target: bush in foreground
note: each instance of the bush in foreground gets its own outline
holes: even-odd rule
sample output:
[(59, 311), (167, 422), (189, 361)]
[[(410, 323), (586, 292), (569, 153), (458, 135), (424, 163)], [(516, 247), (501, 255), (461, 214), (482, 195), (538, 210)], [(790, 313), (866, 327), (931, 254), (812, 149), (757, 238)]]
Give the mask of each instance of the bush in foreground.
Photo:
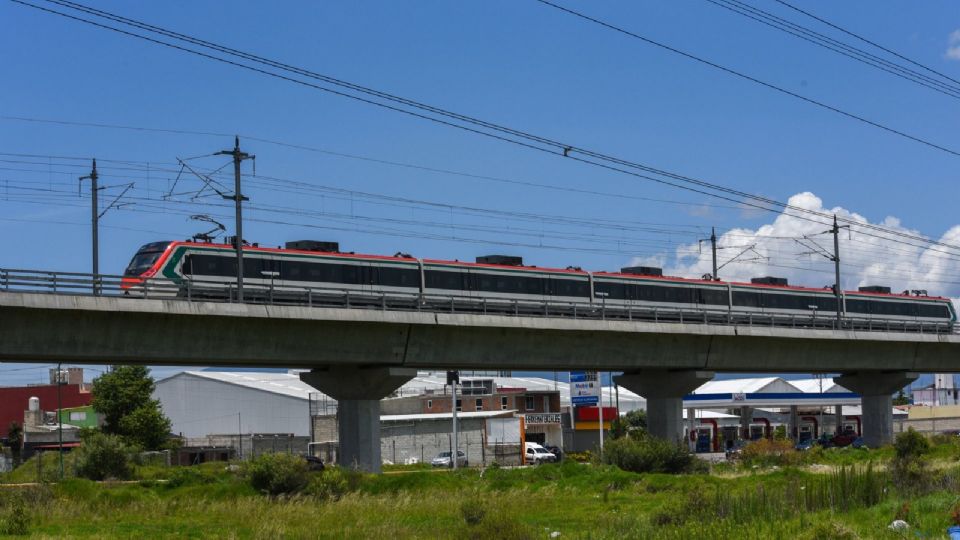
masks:
[(253, 488), (259, 491), (274, 495), (295, 493), (304, 489), (309, 482), (307, 462), (302, 458), (294, 455), (279, 453), (266, 453), (252, 459), (246, 464), (245, 472)]
[(930, 480), (931, 476), (928, 466), (926, 455), (930, 450), (930, 442), (926, 437), (910, 428), (908, 431), (898, 434), (894, 443), (895, 456), (892, 461), (890, 467), (894, 484), (903, 492), (907, 494), (920, 494), (932, 488)]
[(771, 466), (787, 466), (799, 464), (803, 459), (804, 455), (795, 450), (793, 444), (790, 440), (760, 439), (749, 443), (741, 450), (740, 457), (743, 463), (750, 466), (755, 465), (766, 467)]
[(129, 446), (118, 436), (93, 431), (85, 434), (82, 440), (82, 446), (77, 450), (76, 463), (76, 470), (77, 476), (97, 481), (111, 479), (125, 480), (131, 478), (133, 474), (133, 469), (131, 456), (135, 453), (135, 449)]
[(648, 436), (637, 437), (625, 437), (611, 441), (605, 446), (602, 458), (602, 463), (614, 465), (623, 470), (639, 473), (692, 473), (703, 472), (707, 471), (707, 465), (679, 445)]

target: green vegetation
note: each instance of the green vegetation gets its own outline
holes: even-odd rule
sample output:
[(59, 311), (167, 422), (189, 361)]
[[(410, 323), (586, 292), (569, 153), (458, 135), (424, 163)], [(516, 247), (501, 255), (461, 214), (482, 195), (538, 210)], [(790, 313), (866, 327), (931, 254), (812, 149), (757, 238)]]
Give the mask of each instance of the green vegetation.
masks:
[(74, 456), (75, 472), (76, 476), (93, 480), (126, 480), (131, 478), (133, 474), (133, 458), (135, 454), (135, 450), (125, 443), (123, 439), (115, 435), (92, 431), (83, 434), (82, 445), (76, 452)]
[(686, 449), (675, 444), (648, 436), (640, 432), (634, 431), (628, 436), (612, 440), (605, 446), (601, 461), (606, 464), (614, 465), (623, 470), (638, 473), (685, 473), (704, 472), (706, 468), (704, 463), (693, 455)]
[(159, 401), (152, 399), (155, 384), (146, 366), (113, 366), (112, 370), (94, 379), (92, 391), (93, 398), (91, 404), (96, 411), (104, 415), (103, 432), (123, 437), (130, 444), (145, 450), (157, 450), (167, 447), (171, 425), (170, 421), (163, 415)]
[[(713, 466), (709, 474), (633, 473), (608, 464), (566, 462), (535, 467), (444, 470), (398, 469), (387, 475), (365, 475), (333, 467), (321, 472), (306, 472), (295, 458), (272, 456), (244, 464), (207, 463), (193, 468), (133, 464), (133, 482), (96, 482), (78, 478), (26, 487), (0, 487), (0, 534), (27, 534), (35, 537), (234, 538), (470, 538), (545, 539), (557, 531), (562, 538), (724, 539), (729, 538), (943, 538), (946, 528), (960, 520), (960, 468), (954, 439), (935, 440), (927, 450), (914, 434), (903, 434), (895, 447), (875, 451), (835, 449), (819, 452), (820, 463), (809, 464), (818, 454), (802, 451), (803, 463), (781, 466), (767, 456), (782, 450), (773, 445), (754, 462)], [(897, 485), (895, 459), (921, 456), (925, 460), (923, 489)], [(911, 525), (906, 534), (887, 529), (893, 519), (903, 519)], [(35, 464), (31, 461), (1, 480), (9, 482)], [(837, 456), (854, 456), (853, 464), (829, 465)]]

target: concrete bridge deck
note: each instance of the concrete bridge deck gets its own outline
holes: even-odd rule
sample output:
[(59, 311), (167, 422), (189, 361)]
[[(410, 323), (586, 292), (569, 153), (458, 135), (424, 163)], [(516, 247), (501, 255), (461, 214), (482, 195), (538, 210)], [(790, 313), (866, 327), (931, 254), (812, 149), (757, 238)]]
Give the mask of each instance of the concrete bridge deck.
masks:
[(0, 294), (0, 361), (176, 364), (181, 365), (247, 365), (309, 368), (336, 365), (375, 365), (396, 367), (548, 370), (589, 369), (624, 371), (650, 369), (767, 372), (825, 372), (878, 371), (960, 372), (960, 335), (676, 323), (397, 311), (223, 303), (6, 292)]

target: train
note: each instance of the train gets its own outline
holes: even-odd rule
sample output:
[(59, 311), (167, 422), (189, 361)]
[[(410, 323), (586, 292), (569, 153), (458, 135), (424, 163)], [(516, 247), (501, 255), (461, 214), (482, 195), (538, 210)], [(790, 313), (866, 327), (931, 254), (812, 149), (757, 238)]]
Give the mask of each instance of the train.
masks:
[[(477, 257), (475, 263), (417, 258), (400, 252), (392, 256), (359, 254), (340, 251), (338, 243), (306, 240), (289, 242), (282, 248), (243, 245), (244, 294), (252, 299), (270, 297), (296, 302), (324, 298), (324, 294), (353, 299), (353, 303), (408, 303), (420, 309), (474, 308), (485, 311), (542, 309), (559, 316), (578, 310), (585, 315), (595, 310), (639, 318), (650, 317), (666, 319), (700, 312), (706, 322), (720, 320), (731, 323), (751, 322), (759, 318), (780, 321), (828, 320), (836, 315), (838, 298), (832, 287), (818, 288), (792, 286), (784, 278), (758, 277), (747, 283), (665, 276), (657, 267), (626, 267), (617, 272), (589, 272), (573, 266), (563, 269), (525, 266), (520, 257), (497, 255)], [(167, 294), (213, 297), (230, 295), (237, 282), (236, 252), (234, 245), (188, 241), (165, 241), (146, 244), (137, 251), (124, 273), (122, 287), (126, 294)], [(952, 331), (958, 318), (950, 299), (928, 296), (922, 291), (891, 292), (888, 287), (870, 286), (839, 294), (844, 322), (852, 327), (879, 328), (893, 324), (902, 329), (940, 328)]]

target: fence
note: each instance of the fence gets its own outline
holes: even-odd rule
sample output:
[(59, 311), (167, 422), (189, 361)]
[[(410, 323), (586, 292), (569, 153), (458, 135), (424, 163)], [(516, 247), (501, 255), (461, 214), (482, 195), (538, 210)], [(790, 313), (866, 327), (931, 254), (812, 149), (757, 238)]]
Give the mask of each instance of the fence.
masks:
[[(350, 308), (401, 311), (420, 311), (604, 320), (647, 321), (661, 323), (700, 324), (904, 332), (933, 334), (960, 333), (960, 327), (950, 322), (930, 322), (890, 319), (846, 317), (838, 322), (833, 314), (813, 311), (810, 315), (790, 315), (741, 311), (734, 309), (700, 309), (657, 307), (629, 302), (568, 302), (521, 300), (481, 299), (415, 293), (373, 292), (325, 287), (303, 287), (275, 286), (272, 281), (253, 280), (244, 284), (244, 303)], [(156, 298), (187, 301), (237, 302), (235, 282), (192, 279), (134, 278), (113, 275), (0, 268), (0, 291), (29, 292), (90, 296), (109, 296), (151, 299)]]

